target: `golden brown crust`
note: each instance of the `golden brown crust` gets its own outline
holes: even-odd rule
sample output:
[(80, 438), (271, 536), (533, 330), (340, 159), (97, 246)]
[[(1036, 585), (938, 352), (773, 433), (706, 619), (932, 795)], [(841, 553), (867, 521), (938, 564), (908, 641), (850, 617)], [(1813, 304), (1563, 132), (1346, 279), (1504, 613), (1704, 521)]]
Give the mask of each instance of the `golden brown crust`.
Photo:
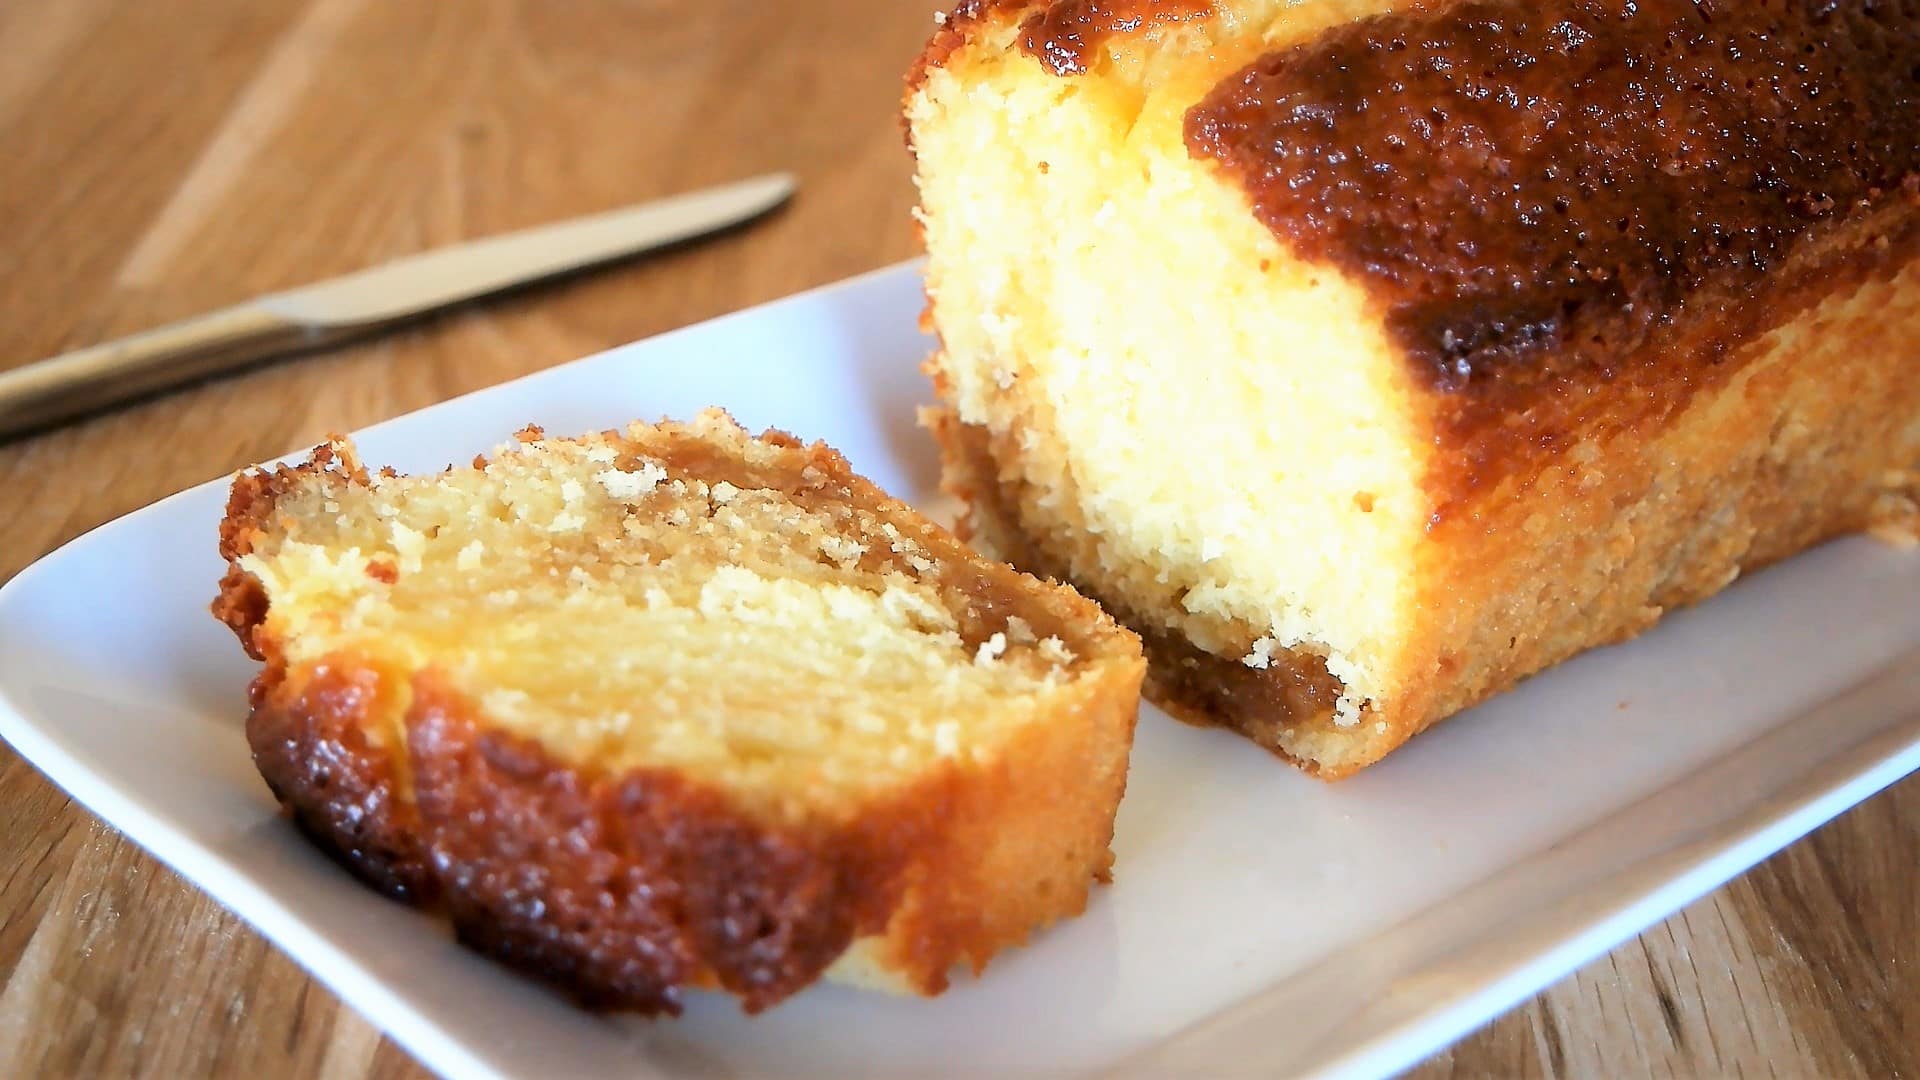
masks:
[[(772, 432), (761, 441), (804, 456), (789, 470), (683, 444), (667, 465), (718, 481), (788, 490), (810, 501), (843, 499), (887, 516), (941, 562), (950, 587), (971, 601), (960, 615), (963, 635), (983, 640), (1012, 613), (1110, 663), (1113, 678), (1093, 679), (1048, 722), (1030, 724), (990, 762), (945, 760), (848, 820), (777, 821), (746, 811), (727, 791), (663, 768), (609, 773), (558, 758), (534, 741), (509, 735), (432, 669), (396, 673), (355, 654), (292, 665), (267, 623), (268, 598), (255, 578), (233, 562), (212, 609), (267, 666), (254, 684), (247, 731), (256, 764), (276, 797), (316, 845), (381, 892), (446, 913), (462, 942), (598, 1008), (675, 1013), (679, 986), (717, 987), (738, 996), (750, 1012), (767, 1007), (815, 980), (858, 942), (890, 985), (937, 994), (958, 964), (975, 968), (1040, 927), (1083, 911), (1092, 882), (1107, 877), (1113, 814), (1122, 793), (1142, 662), (1116, 643), (1117, 628), (1090, 602), (985, 561), (854, 473), (837, 452)], [(237, 477), (220, 545), (230, 562), (248, 554), (275, 521), (277, 499), (304, 483), (367, 484), (359, 463), (325, 446), (306, 463)]]
[[(378, 673), (348, 656), (290, 672), (276, 666), (263, 673), (248, 729), (257, 767), (304, 832), (340, 863), (389, 896), (445, 911), (463, 943), (555, 985), (590, 1007), (676, 1013), (676, 986), (717, 985), (739, 995), (750, 1010), (764, 1008), (815, 979), (859, 933), (878, 932), (904, 886), (902, 854), (913, 849), (912, 817), (890, 817), (891, 836), (865, 837), (858, 829), (812, 836), (759, 824), (730, 808), (726, 797), (668, 772), (638, 770), (619, 777), (598, 777), (553, 759), (536, 744), (495, 731), (472, 703), (437, 686), (430, 673), (417, 680), (404, 723), (413, 800), (399, 796), (393, 750), (370, 742)], [(952, 947), (928, 959), (959, 959)]]
[(875, 842), (883, 850), (911, 846), (914, 856), (901, 868), (900, 879), (908, 883), (891, 912), (864, 945), (887, 982), (927, 995), (945, 990), (951, 970), (963, 966), (977, 974), (999, 950), (1026, 942), (1037, 929), (1084, 912), (1092, 883), (1110, 881), (1113, 808), (1124, 792), (1128, 762), (1111, 750), (1116, 740), (1129, 741), (1138, 702), (1138, 684), (1119, 679), (1091, 690), (1085, 699), (1063, 710), (1058, 732), (1036, 724), (992, 763), (930, 778), (891, 812), (890, 833)]
[(1581, 650), (1634, 637), (1670, 610), (1712, 597), (1732, 581), (1829, 538), (1868, 529), (1920, 459), (1920, 358), (1920, 260), (1895, 273), (1833, 280), (1828, 295), (1773, 332), (1745, 343), (1692, 392), (1687, 408), (1661, 421), (1590, 437), (1582, 453), (1538, 451), (1514, 463), (1521, 482), (1468, 495), (1451, 518), (1428, 531), (1412, 655), (1401, 702), (1412, 733)]
[(1741, 287), (1738, 301), (1720, 304), (1721, 295), (1702, 291), (1687, 309), (1637, 351), (1541, 381), (1492, 378), (1480, 390), (1439, 394), (1431, 425), (1435, 443), (1448, 451), (1433, 460), (1427, 478), (1436, 529), (1472, 511), (1468, 508), (1484, 491), (1517, 477), (1523, 478), (1554, 462), (1568, 446), (1583, 440), (1652, 437), (1702, 396), (1711, 396), (1731, 384), (1756, 352), (1751, 346), (1769, 333), (1794, 322), (1828, 298), (1892, 280), (1920, 254), (1920, 203), (1901, 203), (1826, 229), (1816, 242), (1805, 243), (1768, 279)]
[(418, 904), (432, 903), (440, 893), (417, 819), (398, 778), (390, 752), (369, 738), (382, 689), (379, 673), (349, 664), (309, 669), (290, 682), (283, 666), (275, 661), (250, 686), (251, 709), (245, 729), (255, 764), (273, 793), (314, 843), (362, 880), (388, 896)]
[[(758, 1011), (814, 980), (856, 935), (878, 930), (902, 886), (903, 849), (855, 828), (811, 833), (756, 822), (732, 807), (725, 794), (659, 769), (603, 777), (556, 761), (535, 743), (495, 731), (475, 706), (423, 677), (406, 722), (417, 804), (448, 910), (462, 942), (555, 983), (590, 1005), (653, 1012), (672, 1008), (674, 987), (691, 982), (719, 985)], [(912, 819), (894, 818), (889, 826), (911, 831)]]

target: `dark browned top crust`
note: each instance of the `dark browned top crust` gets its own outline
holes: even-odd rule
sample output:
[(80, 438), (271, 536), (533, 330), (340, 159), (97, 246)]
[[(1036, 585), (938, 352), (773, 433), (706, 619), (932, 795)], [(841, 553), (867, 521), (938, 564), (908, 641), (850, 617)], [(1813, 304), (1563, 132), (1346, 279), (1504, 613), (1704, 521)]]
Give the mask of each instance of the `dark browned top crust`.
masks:
[(945, 64), (952, 54), (966, 44), (974, 26), (1000, 11), (1017, 11), (1026, 7), (1032, 0), (960, 0), (950, 12), (936, 16), (937, 27), (924, 50), (909, 69), (906, 80), (906, 92), (910, 96), (923, 85), (930, 70)]
[(1263, 57), (1210, 92), (1187, 116), (1187, 144), (1245, 184), (1261, 221), (1305, 257), (1333, 264), (1375, 283), (1399, 341), (1444, 390), (1493, 376), (1508, 384), (1536, 382), (1566, 368), (1586, 369), (1637, 350), (1686, 310), (1731, 305), (1788, 262), (1795, 249), (1830, 223), (1859, 218), (1920, 185), (1920, 4), (1905, 0), (1755, 0), (1731, 4), (1693, 0), (1547, 0), (1543, 3), (1469, 2), (1370, 18)]
[(1027, 18), (1021, 26), (1021, 47), (1056, 74), (1061, 76), (1086, 74), (1095, 49), (1108, 37), (1137, 31), (1158, 24), (1203, 16), (1212, 12), (1211, 0), (1054, 0)]
[(1096, 49), (1111, 37), (1139, 32), (1161, 24), (1208, 16), (1213, 10), (1212, 0), (962, 0), (939, 20), (939, 27), (908, 73), (906, 83), (909, 96), (923, 84), (928, 71), (945, 63), (955, 51), (965, 44), (980, 24), (995, 20), (1019, 20), (1019, 46), (1058, 76), (1086, 75)]

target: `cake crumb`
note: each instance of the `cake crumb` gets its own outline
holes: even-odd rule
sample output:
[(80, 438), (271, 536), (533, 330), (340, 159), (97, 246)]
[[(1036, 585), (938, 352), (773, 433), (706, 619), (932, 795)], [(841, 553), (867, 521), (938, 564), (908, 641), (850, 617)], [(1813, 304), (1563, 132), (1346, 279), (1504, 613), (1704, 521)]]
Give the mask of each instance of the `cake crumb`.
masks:
[(896, 554), (902, 556), (903, 560), (918, 573), (926, 573), (936, 568), (937, 564), (926, 557), (925, 552), (912, 539), (905, 536), (891, 523), (884, 523), (881, 528), (881, 533), (889, 540), (889, 549)]
[[(1011, 347), (1021, 328), (1019, 320), (1014, 316), (994, 310), (982, 314), (979, 318), (979, 325), (990, 341), (1005, 354)], [(1008, 367), (996, 367), (995, 378), (1003, 389), (1012, 385), (1014, 378)]]
[(884, 613), (897, 624), (909, 626), (926, 631), (953, 626), (954, 618), (951, 612), (917, 591), (908, 588), (888, 587), (881, 594), (881, 607)]
[(1037, 650), (1041, 656), (1049, 661), (1062, 666), (1070, 665), (1074, 661), (1075, 657), (1073, 653), (1058, 636), (1048, 636), (1039, 642)]
[(997, 632), (980, 645), (975, 657), (975, 664), (983, 666), (990, 665), (1006, 652), (1008, 645), (1006, 634)]
[(959, 748), (959, 735), (958, 724), (950, 719), (937, 723), (933, 730), (933, 741), (936, 754), (941, 757), (948, 758), (955, 756)]
[(595, 474), (594, 478), (608, 493), (610, 497), (624, 501), (633, 501), (645, 495), (667, 479), (666, 470), (654, 462), (646, 462), (636, 471), (628, 472), (617, 469), (607, 469)]
[(1250, 651), (1241, 661), (1246, 667), (1263, 670), (1270, 668), (1279, 643), (1270, 636), (1264, 636), (1254, 642)]
[(390, 524), (391, 542), (398, 560), (398, 569), (405, 574), (414, 574), (420, 572), (426, 547), (426, 535), (396, 521)]
[(549, 531), (555, 533), (580, 531), (586, 524), (586, 520), (583, 516), (566, 511), (562, 511), (553, 518), (547, 527)]
[(820, 551), (836, 562), (843, 565), (855, 562), (867, 552), (866, 545), (847, 537), (825, 533), (820, 540)]
[(585, 495), (585, 488), (579, 481), (570, 478), (563, 481), (560, 486), (560, 492), (564, 501), (569, 504), (580, 501)]
[(465, 572), (477, 569), (480, 565), (483, 552), (482, 542), (478, 539), (474, 539), (467, 544), (456, 554), (455, 565), (457, 570)]
[(712, 499), (715, 503), (724, 504), (731, 502), (739, 493), (740, 489), (726, 481), (721, 481), (712, 486), (710, 492)]

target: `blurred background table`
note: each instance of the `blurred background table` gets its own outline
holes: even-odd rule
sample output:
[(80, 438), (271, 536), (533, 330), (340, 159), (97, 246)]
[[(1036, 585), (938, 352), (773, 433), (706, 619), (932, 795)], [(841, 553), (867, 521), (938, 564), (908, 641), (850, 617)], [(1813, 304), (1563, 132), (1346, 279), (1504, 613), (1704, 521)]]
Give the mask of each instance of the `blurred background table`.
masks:
[[(176, 490), (346, 430), (638, 338), (915, 255), (910, 171), (896, 115), (900, 75), (932, 26), (933, 0), (705, 0), (169, 0), (7, 0), (0, 4), (0, 366), (18, 363), (424, 248), (776, 169), (799, 173), (803, 191), (781, 217), (713, 242), (451, 313), (365, 344), (258, 370), (29, 440), (0, 445), (0, 581), (77, 534)], [(1423, 1065), (1414, 1075), (1920, 1075), (1920, 778), (1909, 779)], [(0, 1075), (416, 1076), (421, 1068), (247, 927), (80, 809), (0, 745)]]

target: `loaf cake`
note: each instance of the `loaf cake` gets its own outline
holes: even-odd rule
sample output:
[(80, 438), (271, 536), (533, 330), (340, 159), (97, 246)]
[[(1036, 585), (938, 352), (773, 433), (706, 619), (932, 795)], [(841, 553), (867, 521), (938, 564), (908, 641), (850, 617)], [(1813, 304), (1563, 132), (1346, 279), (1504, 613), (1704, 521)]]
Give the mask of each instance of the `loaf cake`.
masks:
[(822, 976), (902, 993), (937, 994), (955, 967), (981, 968), (994, 953), (1085, 907), (1091, 883), (1107, 879), (1144, 663), (1138, 640), (1079, 595), (982, 558), (856, 474), (835, 451), (772, 432), (755, 439), (715, 411), (685, 425), (666, 423), (563, 441), (530, 428), (490, 460), (421, 477), (368, 472), (345, 440), (321, 445), (303, 465), (243, 472), (234, 482), (220, 543), (229, 567), (213, 609), (265, 667), (252, 688), (247, 734), (260, 774), (306, 834), (364, 880), (390, 895), (445, 911), (461, 940), (601, 1008), (675, 1012), (677, 987), (721, 988), (758, 1011)]
[(905, 111), (921, 197), (938, 408), (930, 414), (953, 488), (970, 502), (974, 540), (1033, 572), (1071, 582), (1144, 637), (1148, 696), (1184, 720), (1225, 727), (1327, 779), (1353, 774), (1443, 718), (1583, 649), (1631, 637), (1752, 570), (1834, 535), (1861, 530), (1912, 539), (1920, 470), (1920, 3), (1568, 0), (1406, 3), (1369, 0), (972, 0), (945, 17), (908, 83)]

